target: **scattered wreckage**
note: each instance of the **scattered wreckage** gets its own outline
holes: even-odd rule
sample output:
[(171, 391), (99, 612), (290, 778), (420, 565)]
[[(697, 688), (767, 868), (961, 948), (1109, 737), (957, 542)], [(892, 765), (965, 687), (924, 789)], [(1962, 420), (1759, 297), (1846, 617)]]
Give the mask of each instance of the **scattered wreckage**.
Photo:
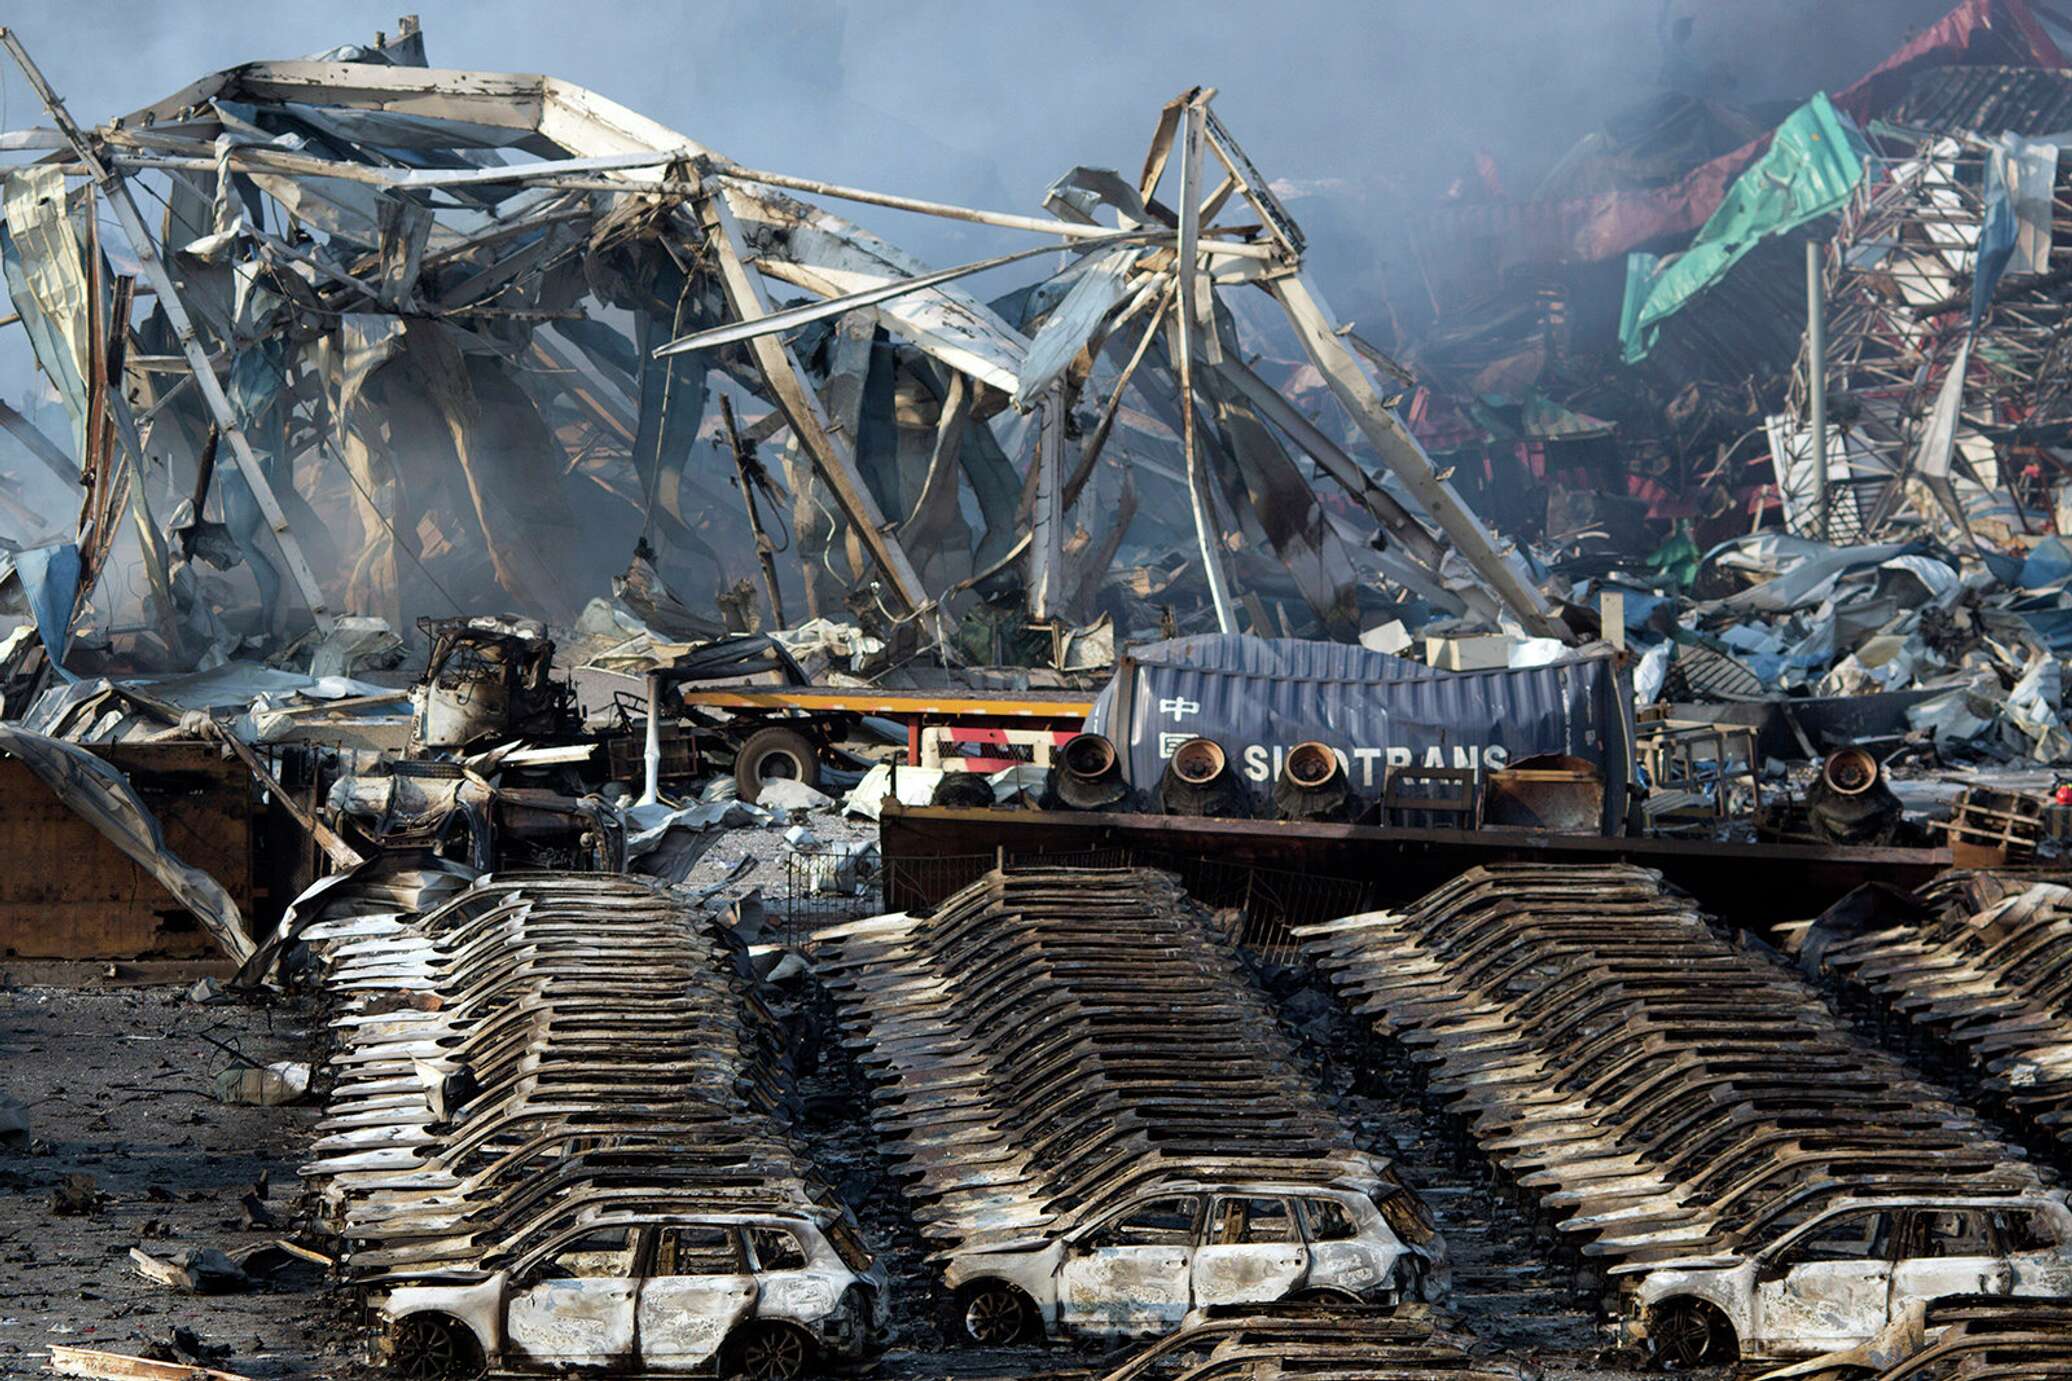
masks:
[(1195, 1307), (1302, 1299), (1397, 1302), (1441, 1297), (1448, 1286), (1445, 1249), (1424, 1206), (1379, 1157), (1365, 1151), (1296, 1074), (1296, 1050), (1244, 974), (1231, 937), (1217, 934), (1171, 876), (1154, 872), (1039, 869), (992, 873), (926, 918), (893, 914), (816, 934), (816, 964), (872, 1083), (873, 1124), (971, 1338), (993, 1344), (1030, 1335), (1124, 1337), (1170, 1329)]
[[(1890, 1300), (1976, 1288), (1982, 1271), (2026, 1293), (2062, 1294), (2072, 1282), (2072, 1222), (2049, 1178), (1945, 1092), (1925, 1083), (1831, 1016), (1814, 992), (1778, 963), (1723, 937), (1650, 871), (1626, 865), (1546, 868), (1515, 865), (1475, 869), (1401, 912), (1367, 914), (1300, 931), (1306, 951), (1356, 1013), (1422, 1074), (1427, 1089), (1503, 1176), (1551, 1218), (1589, 1278), (1601, 1284), (1626, 1336), (1675, 1366), (1831, 1350), (1884, 1328)], [(1951, 1278), (1931, 1263), (1891, 1262), (1887, 1255), (1949, 1221), (1988, 1245)], [(2015, 1225), (2003, 1241), (1995, 1214)]]
[[(1077, 166), (1051, 183), (1040, 216), (954, 206), (744, 166), (595, 93), (550, 77), (433, 69), (414, 17), (373, 44), (216, 71), (100, 127), (80, 127), (13, 33), (3, 39), (52, 124), (10, 137), (32, 159), (5, 174), (10, 294), (72, 444), (13, 407), (0, 417), (81, 516), (69, 535), (40, 524), (0, 564), (9, 603), (36, 611), (34, 638), (10, 643), (8, 673), (50, 675), (69, 660), (177, 671), (371, 618), (395, 633), (477, 608), (516, 607), (559, 624), (576, 620), (588, 592), (641, 565), (741, 626), (765, 625), (748, 571), (760, 569), (773, 625), (785, 623), (776, 550), (811, 620), (856, 618), (965, 662), (957, 641), (1034, 623), (1061, 640), (1117, 606), (1226, 631), (1296, 627), (1346, 637), (1402, 602), (1562, 640), (1570, 636), (1520, 557), (1476, 518), (1395, 411), (1399, 371), (1325, 306), (1302, 229), (1199, 87), (1163, 105), (1138, 176)], [(1027, 238), (1026, 247), (938, 271), (817, 203), (859, 203)], [(1259, 375), (1237, 297), (1256, 300), (1302, 359)], [(990, 302), (965, 290), (972, 274), (1063, 258), (1060, 267)], [(665, 636), (703, 642), (731, 626), (672, 599)], [(1336, 415), (1322, 425), (1286, 391), (1304, 367), (1321, 380)], [(136, 267), (120, 273), (91, 228), (110, 212)], [(147, 226), (140, 198), (166, 205)]]
[(827, 1360), (861, 1358), (889, 1336), (887, 1282), (849, 1214), (794, 1146), (783, 1112), (782, 1036), (758, 998), (745, 947), (723, 924), (645, 880), (594, 874), (503, 874), (433, 889), (442, 899), (424, 909), (381, 910), (414, 884), (407, 856), (393, 855), (365, 892), (349, 877), (315, 900), (326, 913), (298, 931), (319, 956), (337, 1044), (325, 1067), (333, 1085), (305, 1173), (340, 1244), (339, 1270), (382, 1320), (381, 1351), (397, 1375), (428, 1380), (511, 1370), (682, 1370), (719, 1361), (732, 1373), (764, 1378), (802, 1377)]

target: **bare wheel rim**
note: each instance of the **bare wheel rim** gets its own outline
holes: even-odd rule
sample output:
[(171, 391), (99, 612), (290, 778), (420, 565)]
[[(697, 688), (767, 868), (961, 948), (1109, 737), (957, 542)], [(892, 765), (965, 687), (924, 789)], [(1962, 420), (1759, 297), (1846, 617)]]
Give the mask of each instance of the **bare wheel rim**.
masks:
[(995, 1289), (976, 1293), (967, 1304), (965, 1322), (967, 1331), (975, 1341), (988, 1344), (997, 1344), (1011, 1341), (1020, 1333), (1022, 1325), (1020, 1300), (1008, 1291)]
[(396, 1370), (411, 1381), (438, 1381), (467, 1374), (459, 1344), (451, 1328), (433, 1321), (416, 1319), (407, 1321), (398, 1329), (395, 1351)]
[(1654, 1329), (1658, 1354), (1665, 1363), (1677, 1366), (1694, 1366), (1704, 1361), (1711, 1348), (1712, 1331), (1708, 1322), (1694, 1309), (1680, 1308), (1665, 1313), (1656, 1322)]
[(750, 1341), (743, 1353), (743, 1364), (747, 1375), (757, 1381), (790, 1381), (804, 1374), (806, 1359), (805, 1342), (799, 1335), (786, 1329), (774, 1329), (759, 1334)]

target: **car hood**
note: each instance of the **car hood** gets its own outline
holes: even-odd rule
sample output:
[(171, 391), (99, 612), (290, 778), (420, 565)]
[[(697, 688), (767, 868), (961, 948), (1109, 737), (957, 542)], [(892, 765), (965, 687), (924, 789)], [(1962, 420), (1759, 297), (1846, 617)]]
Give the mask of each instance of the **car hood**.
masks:
[(1728, 1253), (1645, 1262), (1630, 1262), (1610, 1267), (1608, 1276), (1647, 1276), (1666, 1271), (1715, 1271), (1730, 1270), (1747, 1263), (1751, 1259), (1743, 1255)]

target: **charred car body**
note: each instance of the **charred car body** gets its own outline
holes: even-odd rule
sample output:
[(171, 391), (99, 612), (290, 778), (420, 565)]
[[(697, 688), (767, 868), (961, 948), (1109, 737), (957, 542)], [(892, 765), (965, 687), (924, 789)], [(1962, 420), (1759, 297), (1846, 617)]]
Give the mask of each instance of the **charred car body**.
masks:
[(660, 1372), (712, 1369), (757, 1378), (803, 1375), (816, 1360), (860, 1359), (887, 1330), (884, 1275), (840, 1217), (675, 1214), (650, 1218), (613, 1215), (567, 1228), (478, 1282), (400, 1286), (376, 1302), (389, 1328), (386, 1351), (406, 1374), (422, 1374), (423, 1362), (450, 1346), (452, 1322), (466, 1326), (476, 1355), (497, 1368), (584, 1368)]
[(2054, 1298), (2072, 1294), (2072, 1213), (2057, 1196), (1841, 1197), (1762, 1249), (1743, 1256), (1664, 1264), (1647, 1273), (1630, 1296), (1626, 1318), (1655, 1340), (1657, 1353), (1677, 1360), (1694, 1353), (1705, 1360), (1815, 1355), (1867, 1342), (1910, 1309), (1941, 1296), (1965, 1294)]
[(1377, 1301), (1440, 1297), (1448, 1286), (1445, 1249), (1422, 1205), (1381, 1159), (1366, 1153), (1296, 1074), (1296, 1050), (1248, 979), (1233, 945), (1217, 933), (1169, 875), (1145, 870), (1035, 869), (991, 873), (924, 918), (892, 915), (819, 933), (817, 962), (873, 1086), (876, 1127), (970, 1337), (992, 1344), (1039, 1332), (1115, 1337), (1167, 1330), (1196, 1305), (1312, 1298)]
[[(1430, 1261), (1389, 1226), (1388, 1216), (1398, 1216), (1412, 1238), (1432, 1239), (1429, 1219), (1420, 1220), (1401, 1188), (1376, 1180), (1357, 1190), (1282, 1182), (1200, 1183), (1174, 1179), (1093, 1221), (1041, 1245), (954, 1255), (944, 1270), (945, 1285), (967, 1299), (967, 1315), (1009, 1289), (1022, 1296), (1046, 1336), (1124, 1337), (1172, 1328), (1194, 1309), (1308, 1299), (1393, 1305), (1425, 1297)], [(984, 1333), (983, 1320), (966, 1317), (967, 1332)]]

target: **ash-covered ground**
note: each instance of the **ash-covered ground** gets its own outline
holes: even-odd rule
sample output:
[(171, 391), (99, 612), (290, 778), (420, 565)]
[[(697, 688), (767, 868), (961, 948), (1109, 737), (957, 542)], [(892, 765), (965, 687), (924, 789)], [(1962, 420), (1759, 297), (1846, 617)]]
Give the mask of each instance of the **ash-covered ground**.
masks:
[[(131, 1265), (132, 1247), (162, 1258), (191, 1246), (236, 1254), (286, 1236), (294, 1227), (301, 1187), (297, 1169), (317, 1108), (226, 1105), (213, 1096), (214, 1074), (234, 1063), (233, 1051), (258, 1063), (309, 1058), (309, 1012), (299, 1007), (195, 1002), (189, 994), (200, 965), (120, 965), (111, 980), (106, 965), (28, 965), (0, 959), (0, 1090), (29, 1105), (30, 1146), (0, 1148), (0, 1376), (43, 1375), (47, 1349), (62, 1344), (196, 1362), (223, 1348), (221, 1367), (257, 1377), (355, 1377), (352, 1330), (315, 1268), (297, 1262), (241, 1293), (195, 1297), (142, 1278)], [(248, 1194), (277, 1225), (253, 1227), (243, 1201)]]

